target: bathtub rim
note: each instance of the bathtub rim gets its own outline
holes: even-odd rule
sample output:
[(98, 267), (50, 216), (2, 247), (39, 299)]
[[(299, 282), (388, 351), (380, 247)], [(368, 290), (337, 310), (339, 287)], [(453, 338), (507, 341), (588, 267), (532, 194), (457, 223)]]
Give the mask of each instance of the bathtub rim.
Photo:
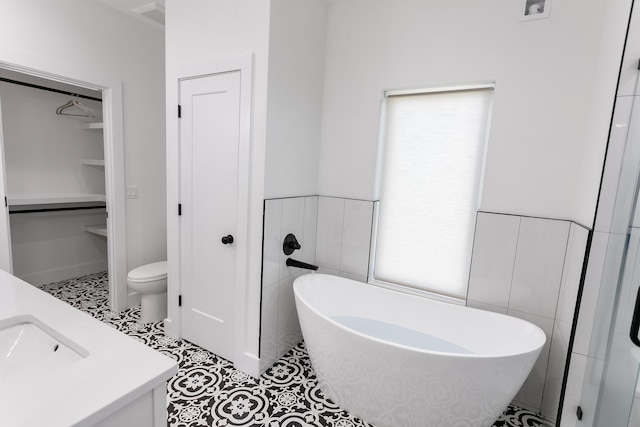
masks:
[[(382, 345), (389, 346), (408, 351), (425, 354), (456, 358), (496, 359), (521, 356), (541, 351), (547, 341), (546, 335), (542, 329), (529, 321), (505, 314), (493, 312), (472, 307), (464, 306), (437, 300), (426, 297), (413, 294), (404, 294), (403, 292), (374, 284), (361, 282), (339, 276), (322, 273), (310, 273), (301, 275), (294, 280), (293, 286), (295, 299), (301, 301), (310, 311), (328, 321), (328, 322), (349, 333), (354, 334), (364, 339), (371, 340)], [(298, 290), (302, 285), (297, 285), (298, 280), (308, 276), (328, 276), (366, 286), (372, 286), (383, 291), (392, 292), (418, 298), (423, 298), (433, 303), (450, 305), (479, 312), (485, 315), (495, 317), (506, 317), (515, 323), (521, 323), (532, 327), (536, 335), (541, 338), (540, 346), (524, 351), (496, 354), (474, 353), (476, 352), (461, 353), (438, 351), (422, 349), (386, 340), (370, 335), (365, 334), (349, 327), (335, 320), (331, 317), (319, 311), (308, 302), (301, 294)]]

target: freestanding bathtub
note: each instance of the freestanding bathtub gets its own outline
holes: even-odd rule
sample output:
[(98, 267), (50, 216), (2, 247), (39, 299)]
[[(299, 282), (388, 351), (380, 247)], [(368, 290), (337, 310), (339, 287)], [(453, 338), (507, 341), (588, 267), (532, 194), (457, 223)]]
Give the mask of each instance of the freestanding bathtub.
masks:
[(297, 311), (310, 359), (323, 392), (343, 409), (378, 427), (399, 427), (490, 426), (506, 408), (527, 377), (545, 342), (545, 333), (534, 325), (513, 317), (432, 300), (334, 276), (319, 274), (308, 274), (295, 279), (294, 288)]

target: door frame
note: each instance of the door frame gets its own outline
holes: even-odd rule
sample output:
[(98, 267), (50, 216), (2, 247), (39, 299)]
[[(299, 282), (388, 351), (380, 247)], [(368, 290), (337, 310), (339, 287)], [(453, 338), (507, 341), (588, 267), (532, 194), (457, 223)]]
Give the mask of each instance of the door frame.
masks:
[[(13, 262), (12, 255), (11, 234), (9, 218), (9, 210), (8, 203), (5, 203), (5, 206), (0, 213), (0, 268), (12, 274), (13, 274)], [(4, 139), (3, 116), (1, 103), (2, 99), (2, 95), (0, 93), (0, 179), (0, 189), (3, 197), (6, 197), (6, 168), (4, 167), (5, 161)]]
[(184, 64), (167, 70), (167, 86), (166, 90), (167, 102), (167, 238), (168, 288), (168, 316), (165, 322), (165, 332), (172, 337), (182, 338), (182, 309), (179, 305), (179, 299), (182, 292), (180, 243), (181, 239), (180, 220), (178, 213), (178, 206), (181, 202), (180, 191), (180, 123), (178, 117), (180, 81), (216, 74), (240, 71), (240, 112), (238, 182), (238, 216), (236, 272), (236, 282), (235, 301), (231, 302), (235, 310), (235, 322), (234, 364), (241, 369), (253, 375), (258, 375), (259, 359), (246, 350), (247, 322), (249, 275), (248, 269), (250, 253), (249, 241), (250, 237), (251, 175), (251, 158), (252, 148), (251, 141), (253, 78), (253, 54), (246, 54), (232, 57), (214, 59), (193, 64)]
[[(125, 185), (123, 106), (122, 81), (117, 80), (101, 79), (94, 76), (76, 75), (67, 69), (61, 70), (51, 66), (44, 67), (40, 64), (39, 68), (33, 68), (24, 61), (20, 63), (0, 61), (0, 68), (54, 81), (101, 91), (102, 95), (103, 129), (103, 136), (105, 167), (105, 193), (108, 210), (109, 226), (107, 232), (107, 241), (109, 280), (109, 306), (111, 310), (119, 312), (128, 308), (128, 286), (126, 281), (127, 273), (126, 240)], [(2, 171), (4, 174), (4, 154), (0, 159)], [(6, 197), (6, 179), (5, 184), (0, 190)], [(0, 215), (8, 216), (8, 210)], [(8, 226), (8, 218), (4, 218)]]

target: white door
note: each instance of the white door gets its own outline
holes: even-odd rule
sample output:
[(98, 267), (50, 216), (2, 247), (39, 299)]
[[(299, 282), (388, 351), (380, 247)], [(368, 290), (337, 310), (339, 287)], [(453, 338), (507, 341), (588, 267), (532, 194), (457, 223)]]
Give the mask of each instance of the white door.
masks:
[(237, 251), (239, 142), (240, 122), (240, 71), (235, 71), (180, 81), (180, 104), (181, 108), (180, 131), (180, 201), (181, 205), (180, 236), (182, 303), (182, 337), (209, 350), (222, 357), (233, 360), (234, 336), (234, 315)]
[(2, 110), (0, 104), (0, 201), (4, 196), (4, 204), (0, 206), (0, 269), (1, 269), (12, 274), (12, 255), (9, 216), (9, 210), (7, 206), (6, 181), (4, 154), (4, 133), (2, 123)]

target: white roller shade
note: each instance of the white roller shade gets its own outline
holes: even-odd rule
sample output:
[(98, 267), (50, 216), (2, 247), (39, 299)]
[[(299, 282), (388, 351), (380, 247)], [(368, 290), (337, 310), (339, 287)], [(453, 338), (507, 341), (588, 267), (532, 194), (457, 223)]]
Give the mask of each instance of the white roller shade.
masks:
[(404, 285), (461, 298), (466, 296), (476, 213), (478, 206), (492, 93), (491, 88), (469, 90), (393, 95), (387, 97), (384, 146), (380, 187), (380, 204), (374, 270), (374, 279)]

